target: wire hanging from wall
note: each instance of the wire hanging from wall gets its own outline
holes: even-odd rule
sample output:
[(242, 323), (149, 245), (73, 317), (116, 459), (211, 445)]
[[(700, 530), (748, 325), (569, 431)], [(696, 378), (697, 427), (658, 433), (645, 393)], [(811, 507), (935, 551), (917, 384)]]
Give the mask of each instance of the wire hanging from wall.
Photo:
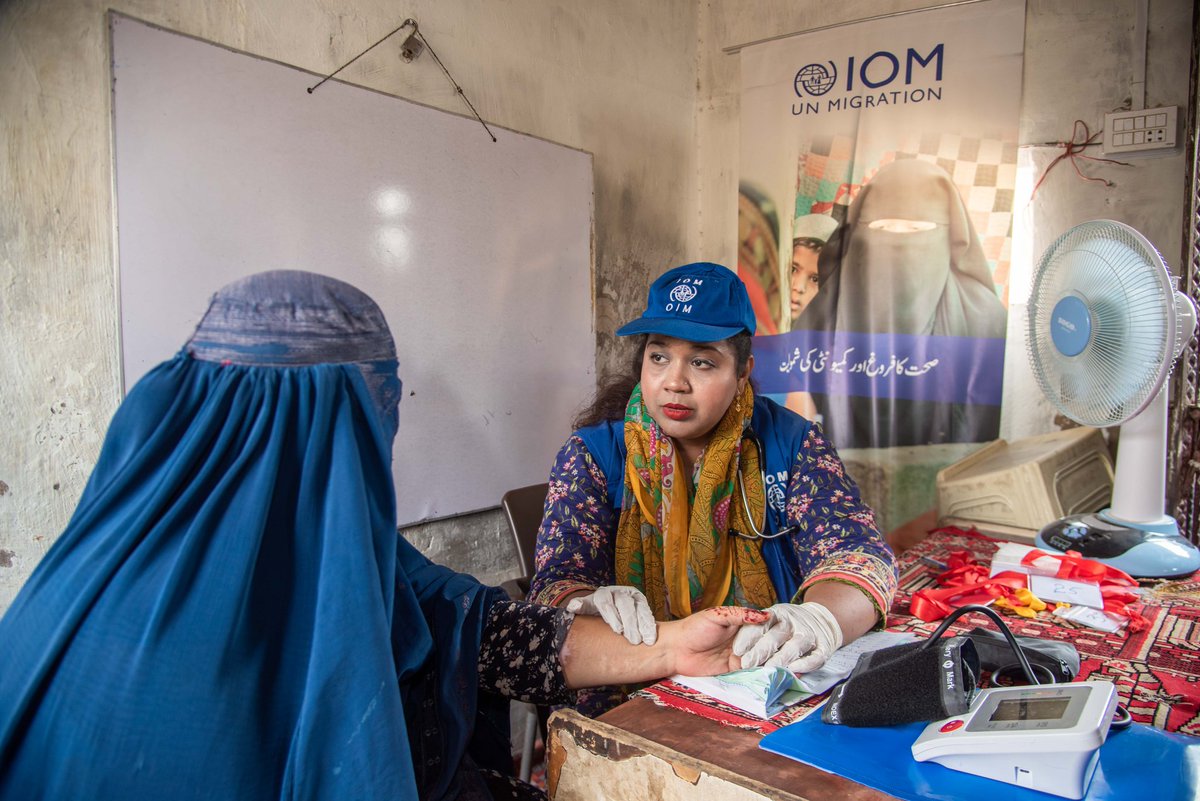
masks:
[(494, 143), (497, 139), (465, 94), (464, 90), (455, 80), (419, 29), (417, 21), (408, 17), (403, 23), (355, 56), (314, 85), (306, 89), (307, 93), (311, 94), (318, 88), (367, 53), (394, 35), (407, 27), (411, 27), (411, 32), (401, 44), (401, 57), (406, 62), (410, 62), (417, 58), (423, 49), (427, 49), (459, 95), (485, 130)]
[(1103, 128), (1093, 134), (1084, 120), (1075, 119), (1071, 141), (1048, 142), (1044, 145), (1062, 148), (1063, 152), (1047, 165), (1033, 188), (1030, 197), (1030, 202), (1053, 168), (1064, 160), (1069, 160), (1077, 175), (1085, 181), (1101, 183), (1111, 188), (1115, 183), (1107, 179), (1085, 175), (1080, 169), (1078, 159), (1124, 166), (1131, 166), (1129, 163), (1112, 159), (1086, 155), (1084, 149), (1100, 145), (1099, 139), (1103, 134)]

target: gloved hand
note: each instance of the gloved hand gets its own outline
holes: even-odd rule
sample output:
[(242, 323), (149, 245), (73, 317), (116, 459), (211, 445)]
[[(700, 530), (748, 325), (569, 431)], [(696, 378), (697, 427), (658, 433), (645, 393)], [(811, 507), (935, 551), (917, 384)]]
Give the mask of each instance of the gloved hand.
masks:
[(764, 624), (744, 626), (734, 638), (733, 653), (742, 658), (742, 668), (763, 666), (772, 667), (783, 666), (798, 674), (817, 670), (843, 643), (841, 627), (827, 608), (817, 602), (806, 602), (801, 604), (777, 604), (767, 608), (771, 618)]
[(613, 585), (599, 588), (589, 595), (574, 598), (567, 603), (566, 609), (574, 613), (601, 616), (614, 632), (621, 634), (633, 645), (642, 644), (653, 645), (657, 638), (656, 621), (646, 598), (638, 589), (629, 586)]

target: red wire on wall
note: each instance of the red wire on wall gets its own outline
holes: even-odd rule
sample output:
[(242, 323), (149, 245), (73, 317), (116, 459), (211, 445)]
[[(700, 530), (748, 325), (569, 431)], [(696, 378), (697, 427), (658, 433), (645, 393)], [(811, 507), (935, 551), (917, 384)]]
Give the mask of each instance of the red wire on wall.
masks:
[(1063, 160), (1069, 160), (1077, 175), (1085, 181), (1101, 183), (1111, 188), (1114, 184), (1111, 180), (1085, 175), (1080, 169), (1078, 159), (1124, 166), (1131, 166), (1129, 163), (1111, 159), (1086, 155), (1083, 150), (1101, 144), (1098, 140), (1103, 134), (1103, 128), (1093, 134), (1085, 122), (1077, 119), (1074, 123), (1071, 141), (1050, 143), (1054, 146), (1063, 148), (1063, 152), (1046, 166), (1030, 194), (1031, 201), (1052, 169)]

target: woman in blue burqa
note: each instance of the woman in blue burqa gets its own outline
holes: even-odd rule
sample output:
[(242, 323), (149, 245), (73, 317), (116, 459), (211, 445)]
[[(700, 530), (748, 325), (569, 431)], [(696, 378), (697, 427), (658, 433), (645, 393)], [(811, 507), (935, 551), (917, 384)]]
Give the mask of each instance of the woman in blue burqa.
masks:
[[(949, 175), (937, 165), (912, 158), (888, 163), (859, 191), (845, 218), (820, 253), (818, 272), (819, 291), (810, 305), (793, 323), (793, 329), (983, 339), (1004, 338), (1008, 314), (998, 297), (987, 260), (965, 204)], [(998, 397), (995, 405), (891, 397), (881, 392), (875, 396), (813, 395), (828, 435), (843, 448), (907, 446), (951, 442), (980, 442), (998, 437), (1000, 410)], [(1004, 365), (975, 362), (970, 368), (999, 385)]]
[(541, 702), (569, 702), (574, 687), (688, 672), (707, 676), (739, 665), (730, 648), (739, 622), (760, 622), (749, 610), (719, 609), (698, 622), (668, 631), (663, 646), (631, 646), (599, 619), (511, 601), (501, 591), (429, 562), (397, 534), (391, 462), (400, 390), (394, 344), (378, 306), (346, 283), (309, 273), (275, 272), (250, 276), (218, 292), (193, 336), (177, 356), (154, 369), (135, 386), (112, 420), (97, 464), (72, 519), (0, 621), (0, 799), (20, 799), (480, 799), (521, 797), (533, 788), (512, 781), (506, 696)]

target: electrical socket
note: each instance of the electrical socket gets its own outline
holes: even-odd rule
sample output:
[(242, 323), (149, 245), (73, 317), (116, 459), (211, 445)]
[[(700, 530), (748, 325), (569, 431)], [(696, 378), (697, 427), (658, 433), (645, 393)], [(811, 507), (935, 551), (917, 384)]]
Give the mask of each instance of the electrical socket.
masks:
[(1177, 106), (1106, 113), (1104, 119), (1103, 151), (1106, 155), (1171, 149), (1175, 147), (1178, 112)]

